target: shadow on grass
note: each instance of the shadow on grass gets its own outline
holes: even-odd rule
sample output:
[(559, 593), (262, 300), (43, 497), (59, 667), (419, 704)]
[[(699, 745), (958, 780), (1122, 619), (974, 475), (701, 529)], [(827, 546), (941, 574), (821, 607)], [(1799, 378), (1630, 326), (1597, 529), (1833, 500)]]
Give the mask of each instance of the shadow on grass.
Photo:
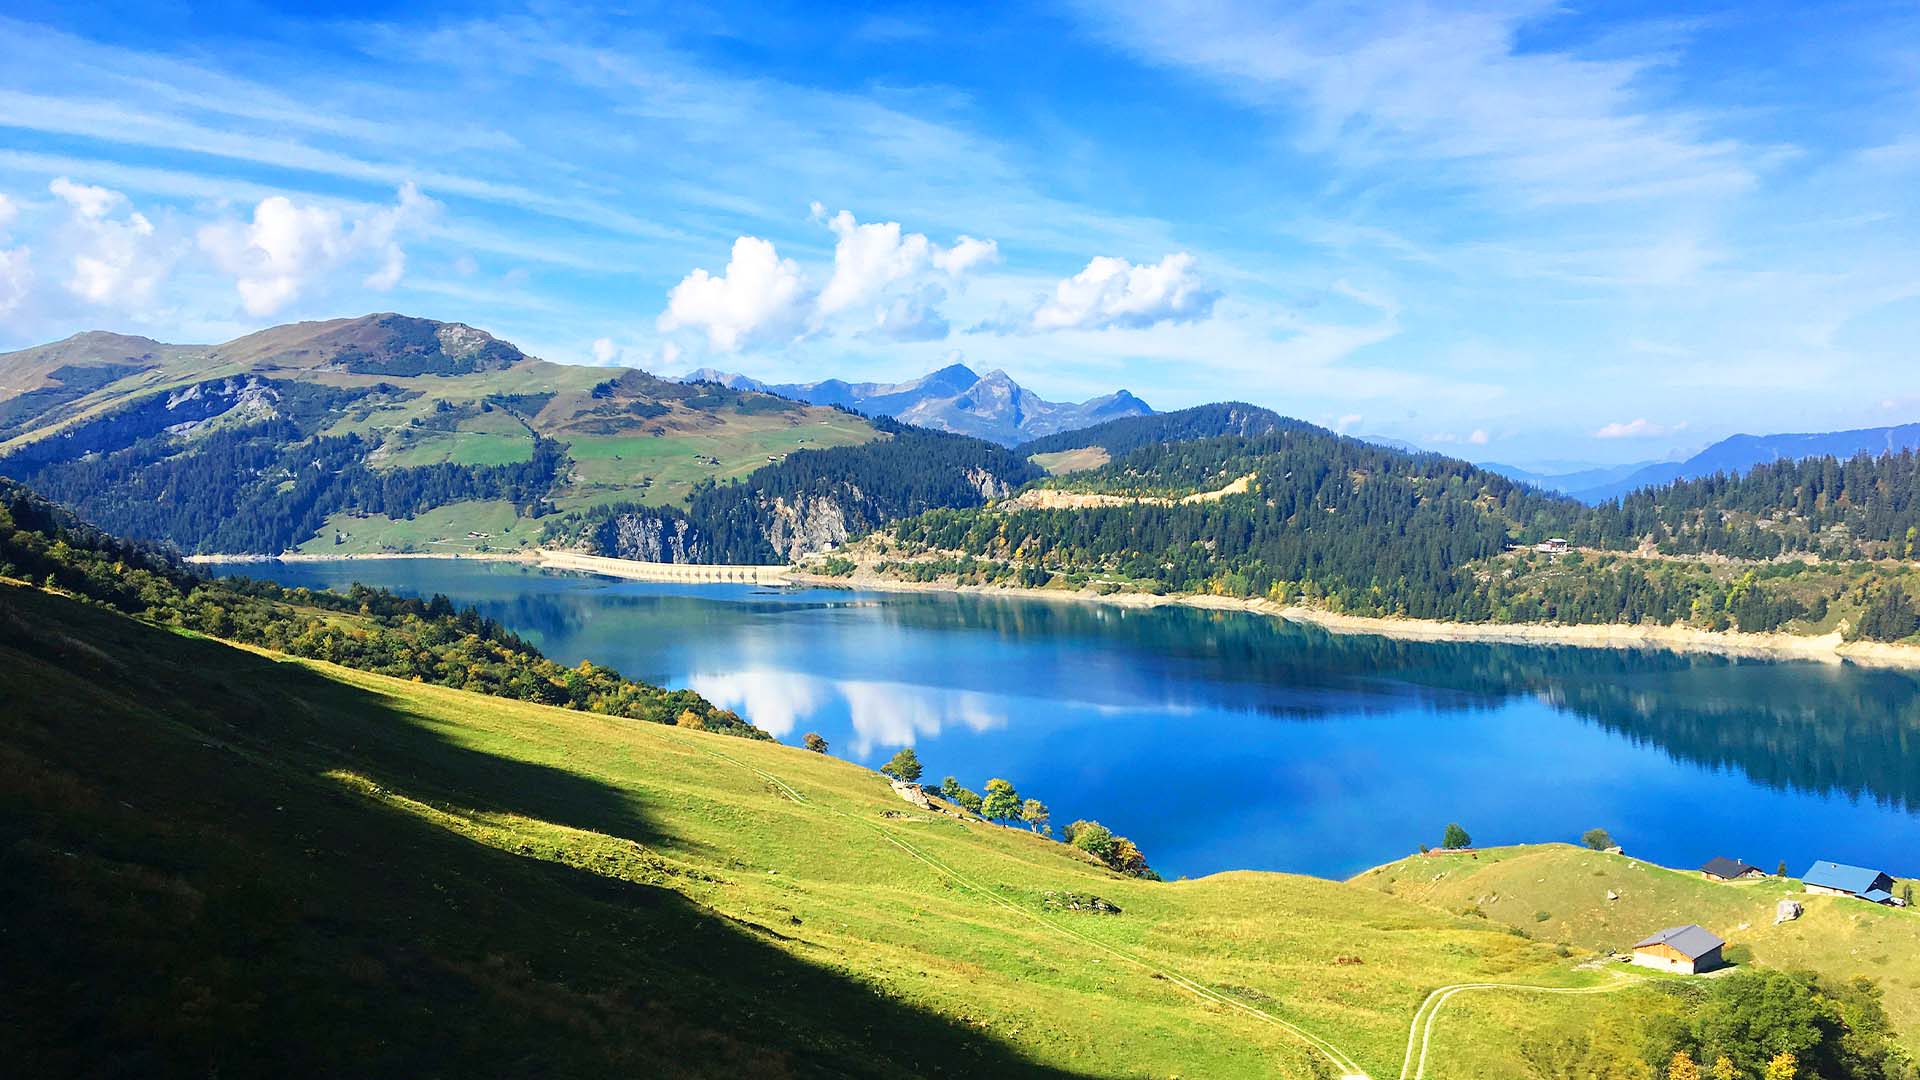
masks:
[(14, 1075), (111, 1076), (1073, 1076), (1029, 1062), (1003, 1043), (795, 957), (675, 893), (496, 850), (344, 788), (323, 773), (348, 769), (416, 798), (533, 817), (648, 843), (654, 832), (624, 793), (579, 775), (458, 747), (378, 695), (217, 643), (180, 637), (45, 594), (0, 585), (0, 969), (8, 974), (0, 1047)]

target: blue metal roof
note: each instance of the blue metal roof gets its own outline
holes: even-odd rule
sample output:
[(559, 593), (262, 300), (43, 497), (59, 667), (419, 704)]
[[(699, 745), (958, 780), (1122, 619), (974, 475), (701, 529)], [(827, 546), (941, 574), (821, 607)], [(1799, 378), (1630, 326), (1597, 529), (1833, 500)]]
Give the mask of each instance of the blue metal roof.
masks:
[(1827, 861), (1820, 861), (1815, 863), (1801, 878), (1806, 884), (1835, 889), (1859, 895), (1880, 887), (1885, 874), (1881, 871)]
[(1860, 898), (1876, 903), (1884, 904), (1892, 900), (1892, 894), (1884, 889), (1874, 889), (1860, 894)]

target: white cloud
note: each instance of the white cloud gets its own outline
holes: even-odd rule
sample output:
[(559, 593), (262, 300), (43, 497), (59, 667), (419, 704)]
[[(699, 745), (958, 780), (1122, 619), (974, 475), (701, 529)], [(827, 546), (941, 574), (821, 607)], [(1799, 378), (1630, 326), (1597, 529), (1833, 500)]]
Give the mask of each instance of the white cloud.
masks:
[(1476, 429), (1468, 435), (1467, 442), (1473, 445), (1486, 445), (1490, 440), (1489, 433), (1483, 429)]
[(613, 365), (620, 357), (622, 350), (609, 338), (604, 337), (595, 340), (591, 347), (594, 363), (603, 366)]
[(125, 196), (119, 192), (102, 187), (75, 183), (66, 177), (58, 177), (49, 184), (50, 192), (69, 204), (80, 217), (91, 220), (100, 220), (125, 200)]
[(1411, 158), (1453, 163), (1481, 184), (1539, 203), (1582, 203), (1741, 191), (1754, 182), (1748, 147), (1709, 135), (1709, 117), (1684, 110), (1658, 108), (1641, 93), (1646, 72), (1664, 59), (1654, 50), (1643, 56), (1600, 60), (1521, 45), (1521, 37), (1560, 10), (1549, 0), (1528, 0), (1453, 8), (1412, 2), (1355, 7), (1327, 2), (1274, 7), (1207, 0), (1136, 0), (1125, 5), (1086, 5), (1104, 33), (1150, 60), (1197, 71), (1243, 100), (1278, 113), (1305, 113), (1296, 135), (1302, 145), (1362, 164), (1395, 163)]
[(6, 315), (18, 308), (26, 298), (33, 277), (30, 263), (31, 251), (26, 245), (10, 249), (0, 249), (0, 315)]
[(899, 222), (873, 222), (858, 225), (850, 212), (842, 210), (829, 220), (828, 226), (840, 238), (835, 246), (833, 275), (819, 296), (818, 309), (824, 315), (831, 314), (873, 297), (890, 285), (917, 274), (932, 262), (932, 246), (925, 234), (903, 234)]
[(1181, 252), (1167, 255), (1157, 264), (1135, 265), (1120, 257), (1095, 256), (1083, 271), (1058, 283), (1052, 297), (1039, 305), (1027, 321), (1027, 327), (1035, 331), (1143, 328), (1164, 322), (1194, 322), (1208, 317), (1218, 296), (1196, 272), (1194, 256)]
[(1364, 418), (1360, 413), (1341, 416), (1334, 425), (1334, 430), (1339, 433), (1345, 434), (1361, 423)]
[(266, 316), (279, 311), (320, 281), (347, 267), (373, 261), (378, 265), (360, 281), (364, 287), (384, 292), (397, 285), (405, 270), (405, 253), (398, 239), (403, 232), (438, 209), (438, 205), (410, 183), (401, 186), (395, 204), (349, 222), (339, 210), (321, 205), (301, 205), (280, 194), (259, 201), (249, 223), (227, 222), (203, 227), (198, 234), (199, 245), (221, 269), (235, 276), (235, 285), (247, 313)]
[(951, 248), (935, 251), (932, 259), (934, 266), (952, 276), (959, 277), (976, 268), (999, 261), (999, 252), (997, 242), (993, 240), (981, 240), (962, 234)]
[(657, 320), (660, 331), (684, 328), (703, 330), (713, 349), (730, 352), (777, 329), (791, 328), (797, 321), (806, 285), (797, 262), (779, 256), (772, 241), (745, 235), (735, 240), (727, 268), (718, 276), (697, 268), (669, 292), (667, 308)]
[(1688, 423), (1682, 422), (1672, 425), (1665, 425), (1642, 418), (1637, 418), (1630, 421), (1619, 421), (1608, 423), (1594, 432), (1594, 437), (1601, 439), (1650, 438), (1666, 436), (1686, 429)]
[[(65, 286), (73, 294), (93, 304), (129, 307), (146, 303), (165, 274), (170, 260), (156, 237), (156, 228), (146, 216), (132, 209), (124, 194), (106, 188), (75, 183), (64, 176), (51, 181), (48, 190), (67, 204), (71, 212), (63, 235), (70, 252), (71, 273)], [(125, 214), (115, 216), (124, 206)]]
[(938, 310), (939, 303), (945, 299), (945, 291), (934, 285), (925, 285), (910, 293), (894, 296), (876, 311), (873, 327), (863, 335), (875, 339), (899, 342), (942, 340), (948, 336), (951, 326)]
[(11, 198), (4, 193), (0, 193), (0, 230), (4, 230), (17, 218), (18, 208)]

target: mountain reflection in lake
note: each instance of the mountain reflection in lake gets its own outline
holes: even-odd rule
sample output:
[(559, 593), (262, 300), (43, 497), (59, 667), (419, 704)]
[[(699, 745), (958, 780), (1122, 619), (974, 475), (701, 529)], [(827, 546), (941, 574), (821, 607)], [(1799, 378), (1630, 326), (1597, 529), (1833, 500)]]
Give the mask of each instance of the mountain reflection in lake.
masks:
[(1405, 853), (1457, 819), (1482, 843), (1572, 839), (1589, 826), (1605, 826), (1636, 855), (1684, 867), (1721, 853), (1769, 867), (1785, 858), (1796, 872), (1818, 857), (1920, 871), (1920, 684), (1909, 672), (1650, 651), (1409, 642), (1323, 631), (1250, 615), (1179, 608), (1146, 609), (943, 594), (881, 594), (815, 589), (770, 594), (747, 586), (665, 586), (538, 572), (514, 565), (415, 560), (230, 566), (226, 570), (317, 587), (363, 582), (475, 605), (567, 664), (586, 659), (671, 686), (693, 688), (791, 743), (809, 729), (827, 736), (835, 754), (876, 765), (901, 745), (915, 744), (932, 780), (951, 773), (976, 790), (995, 775), (1050, 803), (1057, 823), (1094, 816), (1135, 839), (1168, 876), (1248, 866), (1341, 876)]

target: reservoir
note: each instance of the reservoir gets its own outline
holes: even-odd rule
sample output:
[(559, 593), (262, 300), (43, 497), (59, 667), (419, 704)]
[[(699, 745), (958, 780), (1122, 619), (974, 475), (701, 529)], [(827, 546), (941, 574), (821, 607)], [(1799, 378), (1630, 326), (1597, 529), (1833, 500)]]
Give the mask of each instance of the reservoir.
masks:
[(1920, 872), (1920, 681), (1913, 672), (1807, 661), (1769, 661), (1667, 651), (1399, 641), (1368, 635), (1340, 635), (1259, 615), (1174, 607), (1144, 608), (978, 595), (635, 583), (486, 562), (362, 559), (354, 562), (226, 564), (215, 571), (337, 589), (354, 581), (476, 607), (569, 666), (585, 659), (667, 687), (690, 687), (790, 744), (818, 731), (836, 756), (877, 767), (902, 746), (914, 745), (931, 784), (950, 774), (977, 792), (994, 776), (1049, 804), (1055, 829), (1076, 818), (1096, 819), (1135, 841), (1163, 876), (1198, 876), (1237, 867), (1344, 877), (1438, 841), (1448, 822), (1460, 822), (1479, 845), (1575, 840), (1588, 828), (1605, 827), (1630, 855), (1688, 868), (1719, 854), (1798, 874), (1817, 858)]

